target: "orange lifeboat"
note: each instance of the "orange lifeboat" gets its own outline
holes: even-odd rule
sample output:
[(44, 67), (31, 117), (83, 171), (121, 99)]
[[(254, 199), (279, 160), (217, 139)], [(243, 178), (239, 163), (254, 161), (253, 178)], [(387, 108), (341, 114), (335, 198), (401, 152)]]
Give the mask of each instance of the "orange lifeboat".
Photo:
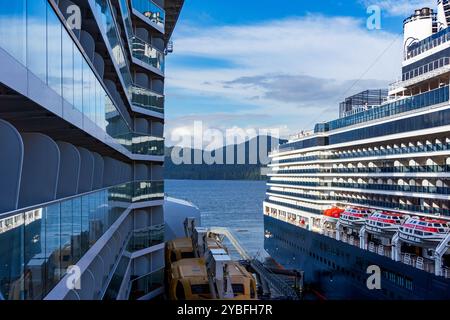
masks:
[(334, 223), (338, 221), (341, 215), (344, 211), (343, 209), (337, 207), (333, 207), (329, 209), (328, 209), (323, 212), (323, 220), (327, 222), (331, 222)]

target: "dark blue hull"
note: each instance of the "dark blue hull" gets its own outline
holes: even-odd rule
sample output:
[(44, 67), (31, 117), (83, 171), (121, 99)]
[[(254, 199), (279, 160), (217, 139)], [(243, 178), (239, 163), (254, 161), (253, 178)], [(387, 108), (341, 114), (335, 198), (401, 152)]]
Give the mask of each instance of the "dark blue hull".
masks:
[[(265, 230), (271, 233), (271, 237), (265, 239), (265, 249), (273, 258), (285, 268), (305, 271), (305, 282), (316, 290), (327, 299), (418, 299), (423, 300), (450, 299), (450, 279), (439, 277), (385, 257), (307, 230), (273, 218), (268, 216), (264, 216)], [(367, 279), (371, 274), (367, 274), (367, 267), (376, 264), (381, 270), (381, 289), (368, 290)]]

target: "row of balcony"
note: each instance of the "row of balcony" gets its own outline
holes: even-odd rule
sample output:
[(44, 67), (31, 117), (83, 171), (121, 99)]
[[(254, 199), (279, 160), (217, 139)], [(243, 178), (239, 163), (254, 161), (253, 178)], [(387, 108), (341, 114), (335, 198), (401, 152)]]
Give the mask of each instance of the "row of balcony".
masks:
[(280, 174), (292, 174), (315, 173), (376, 173), (374, 174), (381, 173), (439, 173), (450, 172), (450, 165), (426, 165), (424, 166), (404, 166), (382, 167), (364, 167), (342, 168), (324, 168), (302, 169), (295, 169), (279, 170), (274, 173)]
[(358, 151), (343, 153), (336, 153), (328, 155), (322, 155), (301, 157), (289, 159), (284, 159), (277, 162), (281, 164), (297, 162), (302, 162), (320, 160), (348, 159), (354, 158), (375, 157), (379, 157), (392, 155), (396, 155), (416, 153), (424, 153), (444, 151), (450, 151), (450, 142), (444, 143), (426, 144), (419, 146), (397, 147), (392, 148), (388, 148), (376, 150)]
[[(450, 209), (441, 208), (435, 207), (402, 203), (391, 201), (384, 201), (374, 200), (368, 199), (356, 198), (349, 196), (330, 196), (325, 198), (326, 200), (335, 201), (343, 204), (354, 205), (360, 205), (368, 207), (379, 208), (396, 211), (406, 211), (411, 213), (432, 215), (439, 216), (450, 216)], [(264, 201), (278, 205), (292, 208), (311, 213), (322, 214), (323, 211), (292, 204), (267, 199)], [(279, 194), (283, 195), (283, 192), (278, 192), (271, 190), (270, 192), (274, 194)], [(303, 198), (303, 195), (296, 194), (294, 196)], [(321, 198), (316, 200), (322, 200)]]
[(272, 194), (286, 196), (297, 198), (307, 199), (312, 200), (316, 200), (327, 201), (332, 200), (331, 196), (325, 195), (318, 195), (303, 193), (298, 193), (283, 191), (274, 190), (270, 189), (265, 190), (268, 194)]
[(132, 0), (132, 7), (144, 16), (151, 22), (163, 30), (165, 26), (165, 10), (150, 0)]

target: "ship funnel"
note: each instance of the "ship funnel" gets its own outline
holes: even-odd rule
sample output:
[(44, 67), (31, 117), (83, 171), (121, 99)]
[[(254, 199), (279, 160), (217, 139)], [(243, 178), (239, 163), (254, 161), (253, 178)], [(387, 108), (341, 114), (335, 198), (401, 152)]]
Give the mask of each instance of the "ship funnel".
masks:
[(415, 42), (425, 39), (433, 34), (433, 24), (435, 15), (433, 10), (429, 8), (424, 8), (415, 10), (414, 14), (408, 18), (404, 20), (404, 49), (406, 53), (406, 48)]
[(448, 27), (448, 25), (446, 13), (444, 6), (449, 4), (448, 0), (447, 1), (443, 0), (438, 0), (437, 17), (437, 31), (440, 31)]

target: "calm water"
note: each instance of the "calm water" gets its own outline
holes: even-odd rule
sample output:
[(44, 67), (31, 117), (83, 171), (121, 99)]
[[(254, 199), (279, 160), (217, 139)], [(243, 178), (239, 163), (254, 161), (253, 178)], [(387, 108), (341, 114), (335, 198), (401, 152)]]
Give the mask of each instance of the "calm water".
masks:
[(165, 180), (165, 191), (168, 196), (179, 198), (190, 201), (198, 207), (201, 212), (202, 226), (206, 227), (213, 226), (226, 227), (230, 229), (239, 240), (241, 244), (251, 255), (255, 255), (259, 252), (263, 252), (263, 209), (262, 205), (265, 195), (266, 181), (232, 181), (188, 180)]

